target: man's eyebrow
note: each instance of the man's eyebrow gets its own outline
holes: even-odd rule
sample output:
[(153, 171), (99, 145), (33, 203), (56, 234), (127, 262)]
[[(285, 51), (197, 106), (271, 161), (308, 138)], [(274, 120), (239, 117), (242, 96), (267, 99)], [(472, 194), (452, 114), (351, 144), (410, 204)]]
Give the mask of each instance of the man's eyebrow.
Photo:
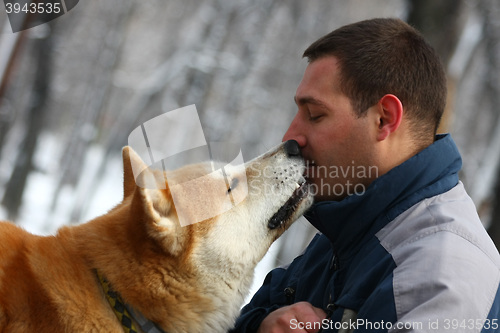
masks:
[(308, 96), (302, 97), (297, 98), (297, 96), (294, 96), (294, 100), (296, 104), (297, 105), (301, 105), (310, 104), (319, 106), (323, 108), (327, 108), (327, 106), (321, 101), (313, 97)]

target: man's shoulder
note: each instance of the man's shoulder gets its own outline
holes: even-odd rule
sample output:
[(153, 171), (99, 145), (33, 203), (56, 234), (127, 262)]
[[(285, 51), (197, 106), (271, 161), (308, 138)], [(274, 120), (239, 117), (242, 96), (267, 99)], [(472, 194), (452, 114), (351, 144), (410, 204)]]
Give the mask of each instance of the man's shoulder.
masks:
[[(419, 304), (430, 308), (448, 309), (434, 315), (443, 319), (462, 318), (486, 318), (499, 288), (500, 278), (500, 257), (496, 248), (479, 219), (474, 204), (460, 183), (449, 191), (421, 201), (397, 217), (376, 234), (380, 243), (392, 257), (397, 267), (394, 272), (393, 281), (394, 294), (398, 305), (396, 310), (400, 319), (411, 313), (412, 318), (419, 317)], [(458, 304), (469, 304), (469, 310), (456, 305)]]
[[(494, 259), (498, 258), (498, 253), (479, 218), (474, 204), (466, 192), (462, 183), (460, 182), (448, 191), (420, 201), (399, 215), (378, 232), (376, 236), (384, 247), (391, 253), (398, 247), (405, 246), (418, 242), (433, 242), (441, 238), (440, 233), (452, 234), (451, 238), (460, 238), (481, 249), (485, 254)], [(448, 246), (458, 245), (451, 242)]]

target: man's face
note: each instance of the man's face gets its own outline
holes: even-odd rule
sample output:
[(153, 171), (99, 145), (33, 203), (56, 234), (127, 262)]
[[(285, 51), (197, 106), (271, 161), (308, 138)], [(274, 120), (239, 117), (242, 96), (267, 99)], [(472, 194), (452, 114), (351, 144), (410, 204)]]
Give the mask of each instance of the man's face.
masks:
[(296, 91), (295, 100), (299, 110), (282, 140), (296, 140), (302, 149), (302, 153), (309, 164), (308, 177), (315, 185), (316, 201), (331, 200), (339, 200), (351, 194), (362, 194), (366, 188), (378, 175), (374, 145), (376, 141), (376, 124), (371, 116), (358, 116), (355, 112), (348, 97), (341, 92), (340, 85), (340, 69), (336, 57), (328, 56), (316, 60), (309, 64), (305, 71), (303, 78)]

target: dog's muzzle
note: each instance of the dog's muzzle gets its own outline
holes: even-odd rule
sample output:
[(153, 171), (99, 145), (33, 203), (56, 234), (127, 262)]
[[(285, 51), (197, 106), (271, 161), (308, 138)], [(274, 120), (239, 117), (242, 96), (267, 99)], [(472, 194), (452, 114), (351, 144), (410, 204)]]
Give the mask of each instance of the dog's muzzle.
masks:
[[(303, 200), (309, 195), (310, 191), (309, 185), (303, 176), (297, 181), (296, 188), (289, 199), (285, 203), (271, 218), (268, 223), (268, 227), (271, 229), (275, 229), (285, 224), (289, 220), (290, 220), (297, 209)], [(296, 140), (290, 140), (285, 142), (283, 148), (288, 157), (293, 158), (302, 158), (300, 147)]]

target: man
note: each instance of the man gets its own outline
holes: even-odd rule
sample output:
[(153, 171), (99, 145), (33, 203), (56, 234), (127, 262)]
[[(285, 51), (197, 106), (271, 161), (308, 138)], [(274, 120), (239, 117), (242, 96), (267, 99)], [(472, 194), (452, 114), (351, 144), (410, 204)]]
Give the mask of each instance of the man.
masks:
[(417, 31), (398, 19), (372, 19), (342, 27), (317, 40), (303, 54), (310, 61), (294, 97), (299, 110), (282, 140), (296, 140), (309, 164), (308, 178), (316, 192), (316, 204), (305, 216), (320, 231), (303, 254), (286, 267), (272, 270), (250, 303), (243, 308), (234, 332), (436, 332), (500, 332), (500, 256), (478, 218), (475, 208), (458, 177), (462, 159), (450, 135), (435, 135), (445, 105), (446, 93), (445, 73), (435, 52)]

